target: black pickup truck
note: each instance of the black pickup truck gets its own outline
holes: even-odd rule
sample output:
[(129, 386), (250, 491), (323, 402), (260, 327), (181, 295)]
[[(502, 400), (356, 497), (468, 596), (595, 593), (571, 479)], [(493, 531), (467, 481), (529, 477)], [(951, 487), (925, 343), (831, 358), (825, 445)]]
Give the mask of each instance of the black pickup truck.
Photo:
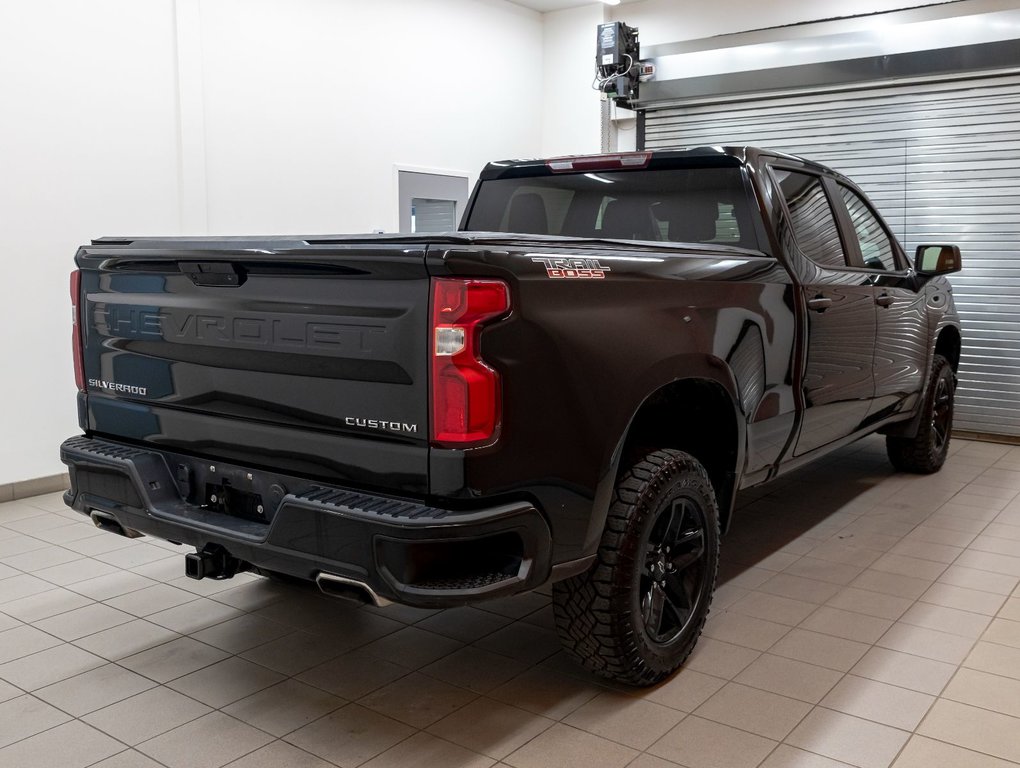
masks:
[(60, 448), (72, 480), (65, 502), (103, 528), (128, 537), (145, 534), (189, 545), (185, 572), (195, 578), (227, 578), (242, 570), (314, 580), (327, 594), (440, 608), (525, 591), (551, 582), (558, 630), (570, 653), (595, 673), (636, 684), (655, 683), (680, 666), (699, 636), (715, 586), (721, 532), (730, 526), (736, 491), (770, 480), (870, 432), (884, 432), (895, 467), (925, 474), (940, 469), (948, 448), (961, 335), (946, 274), (961, 268), (958, 247), (921, 245), (912, 264), (876, 210), (852, 182), (827, 168), (798, 158), (750, 148), (698, 149), (491, 163), (481, 174), (459, 232), (449, 234), (312, 237), (102, 238), (78, 249), (71, 279), (74, 354), (81, 430)]

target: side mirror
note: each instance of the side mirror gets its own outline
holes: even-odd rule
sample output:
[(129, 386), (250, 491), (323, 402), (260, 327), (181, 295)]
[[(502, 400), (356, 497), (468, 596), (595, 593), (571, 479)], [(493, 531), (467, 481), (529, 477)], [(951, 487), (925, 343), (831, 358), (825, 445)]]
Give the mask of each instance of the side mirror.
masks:
[(916, 251), (914, 268), (916, 272), (926, 275), (941, 275), (960, 271), (962, 267), (961, 254), (958, 245), (936, 244), (934, 245), (919, 245)]

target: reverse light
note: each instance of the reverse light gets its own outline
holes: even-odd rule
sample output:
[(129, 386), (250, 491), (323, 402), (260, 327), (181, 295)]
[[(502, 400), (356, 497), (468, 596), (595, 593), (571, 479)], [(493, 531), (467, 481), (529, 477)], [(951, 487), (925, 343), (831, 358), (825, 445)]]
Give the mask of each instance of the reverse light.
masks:
[(80, 270), (75, 270), (70, 273), (70, 294), (72, 309), (72, 344), (75, 382), (80, 393), (86, 391), (83, 370), (83, 357), (81, 327), (80, 328), (78, 305), (80, 293), (80, 281), (81, 275)]
[(447, 278), (434, 278), (432, 283), (431, 396), (431, 419), (432, 439), (435, 443), (457, 447), (466, 447), (488, 443), (497, 435), (501, 416), (501, 388), (499, 374), (483, 361), (479, 344), (482, 327), (487, 322), (506, 314), (511, 309), (508, 284), (498, 280)]
[(644, 168), (649, 164), (652, 152), (631, 152), (588, 156), (572, 156), (547, 160), (546, 165), (554, 173), (620, 170)]

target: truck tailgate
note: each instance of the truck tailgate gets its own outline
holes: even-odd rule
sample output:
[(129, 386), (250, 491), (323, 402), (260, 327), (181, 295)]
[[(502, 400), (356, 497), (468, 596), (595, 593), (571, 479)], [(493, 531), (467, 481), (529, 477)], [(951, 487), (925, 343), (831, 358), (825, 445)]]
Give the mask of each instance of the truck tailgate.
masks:
[(82, 417), (87, 432), (256, 467), (263, 466), (339, 483), (427, 493), (428, 431), (428, 325), (429, 280), (425, 265), (425, 245), (382, 239), (328, 241), (209, 239), (99, 241), (79, 251), (84, 377), (87, 389)]

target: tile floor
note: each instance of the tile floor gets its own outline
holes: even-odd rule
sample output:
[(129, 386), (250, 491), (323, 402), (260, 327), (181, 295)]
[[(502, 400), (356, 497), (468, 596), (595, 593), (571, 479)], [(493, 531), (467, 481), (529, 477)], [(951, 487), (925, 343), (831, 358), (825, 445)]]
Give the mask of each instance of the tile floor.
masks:
[(1020, 447), (954, 441), (946, 469), (932, 478), (894, 474), (885, 460), (881, 438), (870, 438), (807, 470), (741, 496), (739, 518), (724, 544), (722, 577), (706, 632), (683, 672), (649, 691), (616, 688), (584, 674), (559, 652), (547, 595), (537, 594), (441, 612), (401, 608), (356, 608), (307, 590), (244, 575), (223, 583), (185, 579), (181, 549), (152, 539), (130, 540), (99, 531), (51, 495), (0, 504), (0, 766), (15, 768), (137, 767), (204, 768), (422, 767), (745, 768), (886, 768), (1006, 768), (1020, 763)]

